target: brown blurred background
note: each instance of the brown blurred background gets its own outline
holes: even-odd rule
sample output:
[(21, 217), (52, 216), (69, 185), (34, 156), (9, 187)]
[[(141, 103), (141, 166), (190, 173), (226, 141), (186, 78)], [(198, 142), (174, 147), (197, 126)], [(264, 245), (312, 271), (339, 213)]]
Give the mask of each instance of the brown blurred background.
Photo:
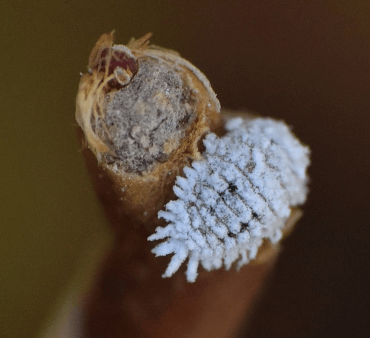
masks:
[(204, 0), (170, 1), (115, 0), (101, 1), (25, 1), (13, 0), (0, 4), (1, 50), (1, 102), (0, 129), (1, 144), (0, 203), (0, 328), (2, 337), (32, 337), (38, 335), (79, 266), (85, 248), (93, 237), (106, 236), (104, 220), (92, 190), (79, 150), (74, 128), (75, 97), (80, 71), (85, 71), (89, 53), (101, 34), (116, 29), (116, 43), (126, 43), (132, 35), (137, 38), (150, 31), (154, 33), (152, 43), (177, 50), (207, 75), (224, 108), (248, 109), (266, 116), (284, 119), (304, 143), (312, 148), (311, 191), (304, 215), (293, 235), (287, 240), (276, 270), (256, 309), (245, 337), (370, 337), (369, 298), (370, 136), (370, 1), (348, 0), (277, 0), (211, 1)]

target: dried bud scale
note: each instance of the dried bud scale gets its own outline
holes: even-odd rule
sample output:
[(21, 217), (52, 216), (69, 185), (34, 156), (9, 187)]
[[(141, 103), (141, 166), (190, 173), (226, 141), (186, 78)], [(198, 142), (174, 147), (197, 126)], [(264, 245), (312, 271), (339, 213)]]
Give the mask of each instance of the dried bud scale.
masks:
[(122, 196), (126, 203), (127, 211), (133, 215), (145, 212), (149, 215), (156, 213), (166, 197), (158, 198), (163, 195), (163, 188), (168, 182), (167, 172), (172, 171), (175, 176), (181, 172), (182, 168), (201, 156), (198, 147), (202, 138), (211, 130), (216, 131), (222, 129), (222, 119), (219, 113), (220, 105), (206, 77), (194, 66), (174, 52), (149, 45), (150, 33), (139, 40), (131, 40), (127, 46), (113, 44), (113, 32), (101, 37), (91, 53), (89, 60), (89, 71), (82, 76), (76, 101), (76, 120), (84, 133), (88, 147), (92, 150), (101, 165), (119, 186), (128, 188)]

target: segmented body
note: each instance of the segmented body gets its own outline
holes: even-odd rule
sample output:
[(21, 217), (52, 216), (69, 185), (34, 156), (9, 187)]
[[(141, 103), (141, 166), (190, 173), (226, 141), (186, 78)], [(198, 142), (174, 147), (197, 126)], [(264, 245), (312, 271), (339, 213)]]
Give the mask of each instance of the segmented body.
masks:
[(213, 134), (209, 134), (204, 141), (205, 148), (204, 159), (200, 161), (194, 161), (191, 168), (184, 168), (185, 178), (178, 176), (174, 190), (178, 200), (169, 202), (166, 206), (166, 211), (160, 211), (158, 216), (170, 223), (165, 227), (158, 227), (149, 240), (165, 240), (152, 250), (157, 256), (174, 255), (163, 277), (169, 277), (178, 270), (181, 264), (188, 258), (187, 279), (191, 282), (195, 281), (199, 263), (207, 270), (217, 269), (223, 266), (229, 269), (234, 262), (238, 260), (238, 268), (257, 256), (258, 249), (266, 238), (275, 244), (281, 237), (281, 231), (290, 213), (291, 207), (303, 204), (307, 194), (307, 184), (306, 169), (309, 163), (309, 149), (299, 142), (284, 123), (270, 119), (261, 119), (243, 120), (239, 118), (231, 120), (227, 125), (228, 134), (220, 138)]

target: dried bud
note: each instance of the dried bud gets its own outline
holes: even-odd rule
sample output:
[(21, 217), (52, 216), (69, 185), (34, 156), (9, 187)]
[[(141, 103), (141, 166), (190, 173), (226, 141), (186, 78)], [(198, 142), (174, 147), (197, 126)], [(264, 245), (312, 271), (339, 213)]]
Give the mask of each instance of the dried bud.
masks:
[(81, 79), (77, 99), (76, 119), (84, 133), (88, 147), (92, 150), (101, 166), (106, 170), (116, 183), (118, 191), (126, 190), (122, 195), (127, 211), (131, 207), (138, 213), (138, 207), (150, 215), (159, 210), (171, 189), (164, 188), (170, 181), (167, 175), (170, 171), (174, 179), (181, 171), (184, 166), (201, 157), (200, 148), (202, 138), (210, 131), (221, 129), (220, 105), (206, 77), (195, 67), (175, 52), (149, 45), (150, 33), (138, 40), (131, 40), (127, 46), (113, 44), (113, 32), (100, 37), (89, 57), (89, 70)]

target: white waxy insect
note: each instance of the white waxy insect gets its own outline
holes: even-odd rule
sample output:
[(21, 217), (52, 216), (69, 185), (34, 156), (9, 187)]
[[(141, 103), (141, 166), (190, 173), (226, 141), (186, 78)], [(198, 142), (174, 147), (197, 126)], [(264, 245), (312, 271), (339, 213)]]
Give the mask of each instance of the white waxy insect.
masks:
[(156, 231), (148, 240), (164, 240), (152, 250), (158, 256), (174, 254), (163, 277), (171, 277), (188, 258), (188, 263), (186, 275), (189, 282), (194, 282), (197, 277), (199, 263), (207, 270), (220, 269), (223, 265), (228, 270), (236, 260), (238, 268), (256, 257), (259, 248), (266, 239), (275, 244), (281, 238), (284, 225), (293, 207), (304, 203), (308, 192), (306, 170), (309, 164), (309, 148), (302, 145), (292, 133), (285, 123), (267, 118), (245, 119), (237, 118), (229, 121), (226, 126), (227, 134), (222, 138), (210, 133), (204, 140), (205, 150), (202, 160), (192, 162), (192, 168), (184, 167), (185, 177), (177, 177), (176, 184), (173, 189), (178, 199), (167, 204), (166, 211), (160, 211), (158, 215), (169, 223), (166, 227), (157, 227)]

